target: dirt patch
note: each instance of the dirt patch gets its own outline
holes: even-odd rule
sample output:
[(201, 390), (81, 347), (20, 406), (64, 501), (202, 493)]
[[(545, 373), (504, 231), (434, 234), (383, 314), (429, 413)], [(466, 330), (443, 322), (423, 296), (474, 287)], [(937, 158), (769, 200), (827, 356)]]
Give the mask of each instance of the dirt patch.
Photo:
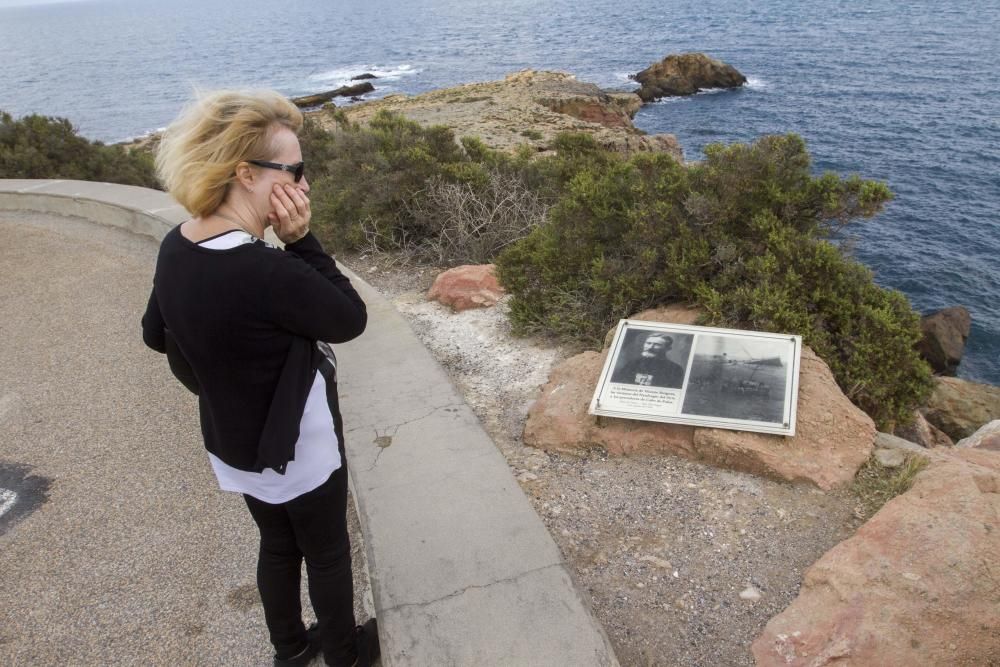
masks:
[(770, 618), (780, 612), (796, 597), (804, 570), (831, 547), (851, 535), (859, 524), (855, 497), (848, 492), (824, 492), (714, 468), (672, 457), (610, 458), (597, 452), (582, 458), (550, 454), (523, 445), (521, 438), (527, 411), (554, 364), (574, 351), (544, 341), (511, 337), (503, 301), (495, 308), (457, 313), (424, 298), (439, 268), (404, 266), (395, 261), (356, 254), (343, 261), (392, 302), (447, 371), (498, 446), (568, 562), (581, 591), (588, 595), (596, 617), (604, 626), (623, 665), (664, 665), (709, 666), (754, 664), (748, 648)]

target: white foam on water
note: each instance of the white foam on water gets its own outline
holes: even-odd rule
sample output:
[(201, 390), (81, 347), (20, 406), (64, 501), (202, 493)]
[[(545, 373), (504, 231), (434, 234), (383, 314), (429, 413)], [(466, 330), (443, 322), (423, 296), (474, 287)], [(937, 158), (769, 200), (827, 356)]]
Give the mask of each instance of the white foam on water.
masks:
[(766, 81), (758, 77), (754, 77), (750, 76), (752, 77), (747, 77), (747, 82), (745, 87), (752, 90), (766, 90), (770, 89), (770, 84)]
[(397, 81), (403, 78), (419, 74), (421, 70), (415, 68), (411, 65), (406, 63), (395, 66), (386, 67), (370, 64), (336, 68), (312, 74), (307, 77), (309, 82), (340, 86), (354, 83), (351, 78), (368, 72), (378, 77), (374, 80), (376, 85), (379, 80)]
[(18, 497), (17, 493), (11, 490), (0, 488), (0, 517), (7, 513), (14, 505)]

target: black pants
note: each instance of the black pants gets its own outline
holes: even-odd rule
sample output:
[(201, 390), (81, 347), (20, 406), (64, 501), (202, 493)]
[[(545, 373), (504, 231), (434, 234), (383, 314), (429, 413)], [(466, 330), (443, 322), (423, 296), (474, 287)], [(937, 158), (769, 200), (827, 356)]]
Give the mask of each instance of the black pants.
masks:
[(305, 645), (306, 634), (301, 615), (300, 592), (301, 562), (305, 559), (310, 599), (319, 623), (324, 655), (329, 664), (352, 664), (355, 653), (354, 639), (353, 585), (349, 537), (346, 522), (347, 475), (346, 461), (321, 486), (285, 503), (273, 505), (244, 494), (248, 508), (259, 528), (261, 537), (257, 579), (271, 641), (280, 657), (289, 656)]

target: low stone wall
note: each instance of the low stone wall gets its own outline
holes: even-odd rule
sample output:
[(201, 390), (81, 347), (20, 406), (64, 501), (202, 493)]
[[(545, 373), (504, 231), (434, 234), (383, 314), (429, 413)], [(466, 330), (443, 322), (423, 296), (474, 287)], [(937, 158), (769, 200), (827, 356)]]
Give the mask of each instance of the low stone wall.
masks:
[(33, 211), (81, 217), (97, 223), (122, 228), (131, 232), (160, 239), (175, 225), (189, 218), (189, 214), (166, 193), (141, 187), (70, 180), (34, 180), (0, 179), (0, 210)]

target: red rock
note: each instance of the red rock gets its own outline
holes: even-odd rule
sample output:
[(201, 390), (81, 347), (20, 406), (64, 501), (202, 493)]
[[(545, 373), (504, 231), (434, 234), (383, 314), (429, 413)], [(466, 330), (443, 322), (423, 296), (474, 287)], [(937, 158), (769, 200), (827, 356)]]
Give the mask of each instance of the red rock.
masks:
[(827, 490), (849, 483), (858, 469), (870, 456), (876, 431), (874, 423), (865, 413), (851, 403), (838, 387), (828, 366), (807, 347), (803, 347), (801, 358), (796, 434), (792, 437), (716, 429), (696, 429), (694, 447), (699, 459), (715, 465), (757, 473), (793, 482), (805, 481)]
[(833, 548), (806, 572), (800, 594), (787, 609), (772, 619), (751, 647), (758, 666), (822, 667), (828, 665), (1000, 665), (1000, 579), (997, 575), (997, 556), (1000, 546), (1000, 453), (974, 449), (937, 450), (932, 453), (930, 466), (918, 476), (911, 490), (889, 502), (851, 538)]
[[(692, 325), (697, 323), (703, 313), (700, 309), (695, 306), (684, 304), (671, 304), (642, 311), (628, 318), (629, 320), (648, 321), (687, 325)], [(604, 340), (604, 349), (608, 348), (612, 341), (617, 327), (613, 327), (607, 333)]]
[(975, 448), (1000, 452), (1000, 420), (993, 420), (979, 429), (972, 435), (959, 441), (955, 447), (968, 448)]
[(438, 275), (428, 293), (428, 300), (436, 300), (456, 311), (493, 306), (506, 292), (499, 284), (495, 275), (495, 268), (493, 264), (486, 265), (466, 265), (453, 268)]

